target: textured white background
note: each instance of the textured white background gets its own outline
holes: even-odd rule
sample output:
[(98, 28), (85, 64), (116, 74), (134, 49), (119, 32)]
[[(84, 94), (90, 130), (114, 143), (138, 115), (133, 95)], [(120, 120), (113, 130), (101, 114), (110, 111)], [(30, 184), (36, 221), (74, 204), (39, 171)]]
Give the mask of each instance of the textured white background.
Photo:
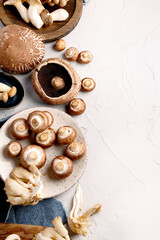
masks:
[[(87, 239), (97, 240), (160, 240), (160, 234), (160, 0), (91, 0), (89, 4), (84, 7), (82, 17), (77, 27), (66, 37), (67, 47), (74, 46), (81, 50), (89, 49), (94, 55), (94, 61), (88, 65), (73, 64), (81, 78), (86, 77), (93, 77), (96, 81), (98, 87), (90, 94), (79, 93), (79, 97), (83, 98), (87, 105), (87, 111), (82, 115), (75, 118), (84, 131), (89, 144), (89, 161), (85, 172), (80, 181), (84, 196), (84, 210), (98, 202), (102, 203), (103, 211), (93, 217), (89, 235)], [(23, 103), (13, 110), (0, 111), (0, 117), (8, 116), (28, 107), (46, 105), (35, 94), (31, 84), (30, 73), (26, 75), (17, 75), (24, 87), (26, 94)], [(63, 202), (67, 212), (70, 210), (72, 197), (75, 191), (76, 185), (71, 189), (57, 198)], [(46, 58), (53, 57), (63, 57), (62, 53), (57, 53), (53, 48), (53, 43), (48, 43), (46, 47)], [(76, 236), (72, 239), (80, 240), (85, 238), (80, 236)], [(64, 105), (57, 108), (64, 110)]]

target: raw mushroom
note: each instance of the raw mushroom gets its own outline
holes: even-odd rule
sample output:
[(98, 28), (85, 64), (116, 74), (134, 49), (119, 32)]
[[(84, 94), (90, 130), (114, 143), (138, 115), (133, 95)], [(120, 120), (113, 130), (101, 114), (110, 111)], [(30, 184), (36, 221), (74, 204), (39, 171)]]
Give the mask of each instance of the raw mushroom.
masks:
[(62, 222), (62, 221), (61, 217), (57, 217), (53, 219), (52, 222), (53, 225), (58, 233), (67, 240), (70, 240), (67, 229), (65, 228)]
[(61, 217), (56, 217), (56, 218), (52, 220), (52, 224), (53, 224), (55, 228), (49, 227), (47, 227), (39, 233), (37, 234), (36, 235), (33, 239), (34, 240), (54, 240), (52, 239), (59, 240), (70, 240), (70, 237), (69, 237), (67, 229), (65, 228), (62, 222), (62, 221)]
[(11, 205), (34, 205), (38, 203), (38, 201), (43, 199), (41, 191), (43, 186), (41, 181), (40, 178), (40, 173), (38, 169), (37, 169), (35, 165), (31, 165), (28, 170), (24, 169), (23, 167), (19, 166), (12, 170), (10, 177), (8, 177), (5, 181), (5, 187), (4, 189), (8, 198), (8, 203), (9, 201)]
[(71, 210), (68, 216), (67, 222), (68, 221), (69, 228), (75, 233), (81, 234), (85, 236), (86, 236), (88, 232), (88, 227), (89, 227), (91, 223), (90, 224), (90, 219), (89, 217), (94, 214), (100, 211), (102, 206), (100, 205), (102, 204), (97, 204), (91, 208), (86, 212), (82, 215), (82, 192), (80, 186), (81, 185), (79, 185), (73, 199), (73, 205)]
[(8, 93), (7, 92), (4, 92), (0, 93), (0, 100), (2, 100), (5, 104), (8, 100)]
[(48, 27), (52, 25), (53, 23), (53, 21), (52, 17), (47, 9), (44, 9), (41, 13), (40, 15), (43, 22), (46, 28), (47, 27)]
[(58, 9), (49, 14), (52, 16), (53, 21), (64, 21), (69, 17), (69, 13), (64, 9)]
[(44, 23), (41, 18), (40, 16), (41, 12), (45, 9), (40, 0), (29, 0), (28, 16), (30, 20), (33, 25), (34, 26), (39, 29), (44, 25)]
[(17, 92), (17, 90), (15, 86), (12, 87), (12, 88), (9, 86), (5, 84), (0, 82), (0, 92), (7, 92), (10, 98), (11, 97), (15, 96), (15, 95)]
[(5, 240), (21, 240), (21, 238), (16, 234), (12, 234), (8, 236)]
[(23, 20), (27, 23), (31, 22), (30, 21), (28, 14), (28, 12), (27, 8), (23, 5), (21, 0), (9, 0), (5, 2), (4, 1), (4, 6), (9, 5), (15, 6), (17, 10), (21, 16)]

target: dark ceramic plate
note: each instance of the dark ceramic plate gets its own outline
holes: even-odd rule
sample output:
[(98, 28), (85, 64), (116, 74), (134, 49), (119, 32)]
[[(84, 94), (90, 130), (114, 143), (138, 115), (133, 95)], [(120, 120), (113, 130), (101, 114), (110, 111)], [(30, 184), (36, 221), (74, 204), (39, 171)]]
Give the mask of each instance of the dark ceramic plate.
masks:
[(24, 96), (24, 90), (22, 85), (21, 84), (16, 78), (9, 74), (0, 72), (0, 82), (1, 82), (11, 87), (14, 86), (17, 88), (17, 92), (15, 96), (11, 98), (10, 97), (6, 103), (5, 103), (2, 101), (0, 101), (0, 109), (6, 109), (14, 107), (18, 105), (22, 100)]

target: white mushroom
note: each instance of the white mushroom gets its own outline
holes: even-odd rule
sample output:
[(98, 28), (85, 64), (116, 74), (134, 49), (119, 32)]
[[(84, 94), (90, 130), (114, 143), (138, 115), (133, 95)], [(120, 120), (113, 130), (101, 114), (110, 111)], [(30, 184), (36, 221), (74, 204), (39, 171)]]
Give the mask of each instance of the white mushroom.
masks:
[(21, 240), (21, 238), (16, 234), (12, 234), (8, 236), (5, 240)]
[(29, 0), (29, 5), (30, 3), (28, 10), (28, 16), (30, 20), (33, 25), (34, 26), (39, 29), (44, 25), (44, 23), (41, 18), (40, 16), (41, 12), (45, 9), (40, 0)]
[(69, 13), (64, 9), (60, 9), (56, 10), (49, 14), (52, 16), (53, 21), (64, 21), (69, 17)]
[(70, 240), (70, 238), (68, 234), (68, 232), (64, 226), (62, 222), (62, 221), (61, 217), (56, 217), (56, 218), (52, 220), (52, 224), (53, 224), (55, 228), (50, 227), (46, 227), (44, 230), (37, 234), (36, 235), (33, 239), (34, 240), (54, 240), (52, 239), (57, 240)]
[(24, 204), (22, 205), (33, 204), (31, 205), (38, 203), (38, 201), (42, 199), (42, 195), (41, 193), (42, 187), (42, 183), (40, 180), (40, 173), (38, 169), (37, 169), (35, 165), (31, 165), (29, 169), (29, 170), (22, 168), (24, 167), (19, 166), (12, 170), (11, 174), (11, 177), (8, 177), (5, 181), (5, 187), (4, 189), (6, 192), (8, 199), (7, 201), (11, 203), (11, 205), (15, 205)]
[(3, 92), (1, 93), (0, 91), (0, 100), (2, 100), (5, 104), (8, 100), (8, 93), (7, 92)]
[(21, 16), (23, 20), (27, 23), (31, 22), (30, 21), (28, 14), (27, 8), (23, 5), (21, 0), (9, 0), (5, 2), (4, 1), (4, 6), (9, 5), (15, 6), (17, 10)]
[(90, 219), (89, 217), (95, 213), (99, 212), (101, 209), (101, 204), (98, 204), (91, 208), (86, 212), (82, 215), (81, 216), (82, 208), (82, 194), (81, 190), (80, 185), (79, 185), (73, 199), (73, 205), (68, 217), (68, 224), (71, 230), (75, 233), (81, 234), (85, 236), (86, 236), (88, 232), (88, 228), (90, 225)]
[(7, 92), (9, 97), (11, 97), (15, 96), (16, 92), (17, 94), (17, 89), (14, 85), (12, 88), (9, 86), (5, 84), (0, 82), (0, 93), (3, 92)]
[(62, 222), (62, 221), (61, 217), (57, 217), (53, 219), (52, 222), (52, 223), (56, 230), (60, 235), (61, 236), (65, 238), (66, 240), (70, 240), (67, 229), (65, 228)]

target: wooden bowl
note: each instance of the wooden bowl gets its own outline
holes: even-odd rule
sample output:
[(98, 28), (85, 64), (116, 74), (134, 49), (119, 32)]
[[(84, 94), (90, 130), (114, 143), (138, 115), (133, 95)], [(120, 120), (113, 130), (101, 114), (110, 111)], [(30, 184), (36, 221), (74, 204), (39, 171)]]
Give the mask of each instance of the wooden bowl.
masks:
[[(31, 29), (35, 32), (40, 35), (43, 35), (45, 38), (44, 42), (48, 42), (53, 41), (66, 35), (74, 29), (78, 22), (81, 16), (83, 5), (83, 0), (69, 0), (67, 4), (67, 5), (63, 8), (67, 10), (69, 14), (69, 18), (65, 21), (58, 22), (54, 22), (53, 25), (47, 28), (43, 27), (41, 29), (37, 29), (33, 26), (30, 24), (25, 23), (21, 18), (18, 12), (15, 7), (11, 6), (5, 6), (4, 8), (3, 4), (4, 0), (0, 0), (0, 18), (4, 25), (16, 24), (19, 25), (30, 28)], [(58, 6), (50, 7), (50, 6), (46, 4), (45, 7), (47, 9), (51, 12), (59, 8)]]

